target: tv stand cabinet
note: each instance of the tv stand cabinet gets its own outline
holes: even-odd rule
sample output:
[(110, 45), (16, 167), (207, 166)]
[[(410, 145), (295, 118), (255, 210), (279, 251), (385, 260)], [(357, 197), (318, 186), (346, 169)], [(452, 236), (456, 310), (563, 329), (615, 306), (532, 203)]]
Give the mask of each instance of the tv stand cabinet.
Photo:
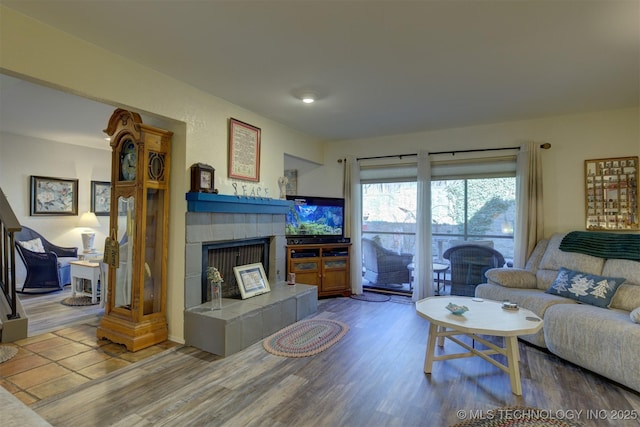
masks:
[(351, 296), (350, 277), (350, 243), (337, 243), (333, 244), (310, 244), (286, 245), (287, 259), (287, 273), (296, 273), (296, 283), (318, 286), (318, 297), (331, 296), (343, 296), (347, 297)]

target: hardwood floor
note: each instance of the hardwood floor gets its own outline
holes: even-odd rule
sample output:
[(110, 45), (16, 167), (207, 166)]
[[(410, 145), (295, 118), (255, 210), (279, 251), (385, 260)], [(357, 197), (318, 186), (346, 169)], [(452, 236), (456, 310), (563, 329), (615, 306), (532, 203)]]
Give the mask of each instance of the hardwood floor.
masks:
[(83, 306), (67, 306), (60, 303), (63, 299), (72, 295), (72, 291), (70, 286), (65, 286), (63, 290), (45, 294), (18, 294), (18, 297), (24, 308), (28, 316), (28, 336), (31, 337), (45, 333), (65, 328), (74, 325), (94, 321), (99, 321), (105, 310), (99, 305)]
[(390, 301), (382, 303), (340, 298), (321, 300), (315, 317), (340, 320), (350, 325), (350, 331), (334, 346), (316, 356), (304, 358), (284, 358), (267, 353), (260, 342), (230, 357), (223, 358), (188, 347), (173, 348), (60, 394), (39, 401), (30, 407), (54, 426), (90, 425), (145, 426), (446, 426), (463, 420), (456, 414), (516, 405), (555, 411), (560, 410), (584, 411), (578, 421), (584, 426), (635, 426), (638, 421), (621, 422), (610, 418), (603, 420), (586, 419), (587, 410), (637, 410), (640, 406), (640, 395), (531, 346), (520, 343), (523, 396), (519, 397), (511, 393), (508, 375), (480, 358), (468, 358), (435, 363), (432, 375), (423, 374), (428, 322), (416, 315), (414, 305), (395, 295)]

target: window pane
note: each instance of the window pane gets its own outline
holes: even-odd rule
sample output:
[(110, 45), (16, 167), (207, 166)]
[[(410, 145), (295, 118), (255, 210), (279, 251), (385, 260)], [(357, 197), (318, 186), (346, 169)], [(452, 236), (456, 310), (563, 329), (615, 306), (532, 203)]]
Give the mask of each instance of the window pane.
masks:
[[(496, 178), (494, 179), (472, 179), (467, 181), (468, 189), (468, 228), (467, 233), (472, 236), (497, 235), (512, 235), (515, 216), (515, 178)], [(503, 226), (507, 221), (511, 224), (508, 229)]]
[(372, 239), (378, 235), (381, 245), (398, 253), (414, 253), (416, 222), (416, 182), (400, 182), (398, 183), (386, 183), (362, 184), (362, 198), (363, 226), (362, 231), (363, 237)]
[(510, 260), (513, 256), (513, 235), (515, 216), (515, 178), (511, 177), (499, 178), (465, 179), (432, 181), (432, 217), (433, 249), (434, 259), (442, 260), (442, 253), (449, 247), (468, 242), (475, 242), (479, 244), (486, 244), (493, 247)]
[[(515, 224), (516, 199), (515, 194), (515, 177), (502, 178), (458, 179), (432, 181), (432, 253), (435, 260), (442, 260), (442, 253), (451, 246), (468, 242), (490, 245), (500, 252), (509, 260), (513, 258), (513, 232)], [(417, 202), (417, 186), (415, 182), (402, 182), (398, 183), (362, 183), (363, 237), (371, 239), (375, 237), (382, 246), (398, 253), (415, 253), (415, 241)]]
[(438, 181), (432, 181), (432, 233), (464, 235), (465, 211), (465, 184), (464, 180), (440, 180)]

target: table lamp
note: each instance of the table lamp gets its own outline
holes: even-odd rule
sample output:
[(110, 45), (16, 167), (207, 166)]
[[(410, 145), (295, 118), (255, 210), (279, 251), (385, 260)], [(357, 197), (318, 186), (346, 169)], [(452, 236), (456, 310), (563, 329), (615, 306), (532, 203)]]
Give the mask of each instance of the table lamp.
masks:
[(81, 233), (83, 245), (83, 253), (93, 253), (96, 251), (93, 247), (95, 235), (93, 228), (101, 226), (94, 212), (86, 212), (82, 214), (78, 223), (78, 226), (86, 229)]

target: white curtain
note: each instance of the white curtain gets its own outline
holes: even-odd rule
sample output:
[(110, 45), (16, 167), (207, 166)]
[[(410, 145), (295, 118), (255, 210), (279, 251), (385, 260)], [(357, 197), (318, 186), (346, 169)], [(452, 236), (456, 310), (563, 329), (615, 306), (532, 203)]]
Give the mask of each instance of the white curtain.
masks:
[(543, 196), (541, 150), (539, 143), (529, 142), (522, 145), (517, 156), (516, 178), (517, 194), (517, 216), (514, 243), (514, 267), (523, 268), (527, 259), (533, 250), (537, 242), (544, 237), (543, 216)]
[(428, 152), (424, 151), (419, 151), (418, 156), (417, 191), (416, 234), (416, 243), (414, 261), (415, 268), (414, 273), (414, 288), (412, 298), (413, 301), (417, 301), (427, 297), (434, 295), (433, 281), (432, 262), (431, 207), (431, 169)]
[(362, 214), (361, 197), (360, 174), (359, 164), (356, 158), (351, 156), (347, 158), (344, 164), (344, 186), (343, 190), (345, 201), (345, 218), (349, 218), (349, 223), (344, 223), (345, 231), (345, 237), (350, 237), (352, 245), (351, 248), (350, 277), (352, 294), (363, 294), (362, 279), (362, 253), (361, 246)]

